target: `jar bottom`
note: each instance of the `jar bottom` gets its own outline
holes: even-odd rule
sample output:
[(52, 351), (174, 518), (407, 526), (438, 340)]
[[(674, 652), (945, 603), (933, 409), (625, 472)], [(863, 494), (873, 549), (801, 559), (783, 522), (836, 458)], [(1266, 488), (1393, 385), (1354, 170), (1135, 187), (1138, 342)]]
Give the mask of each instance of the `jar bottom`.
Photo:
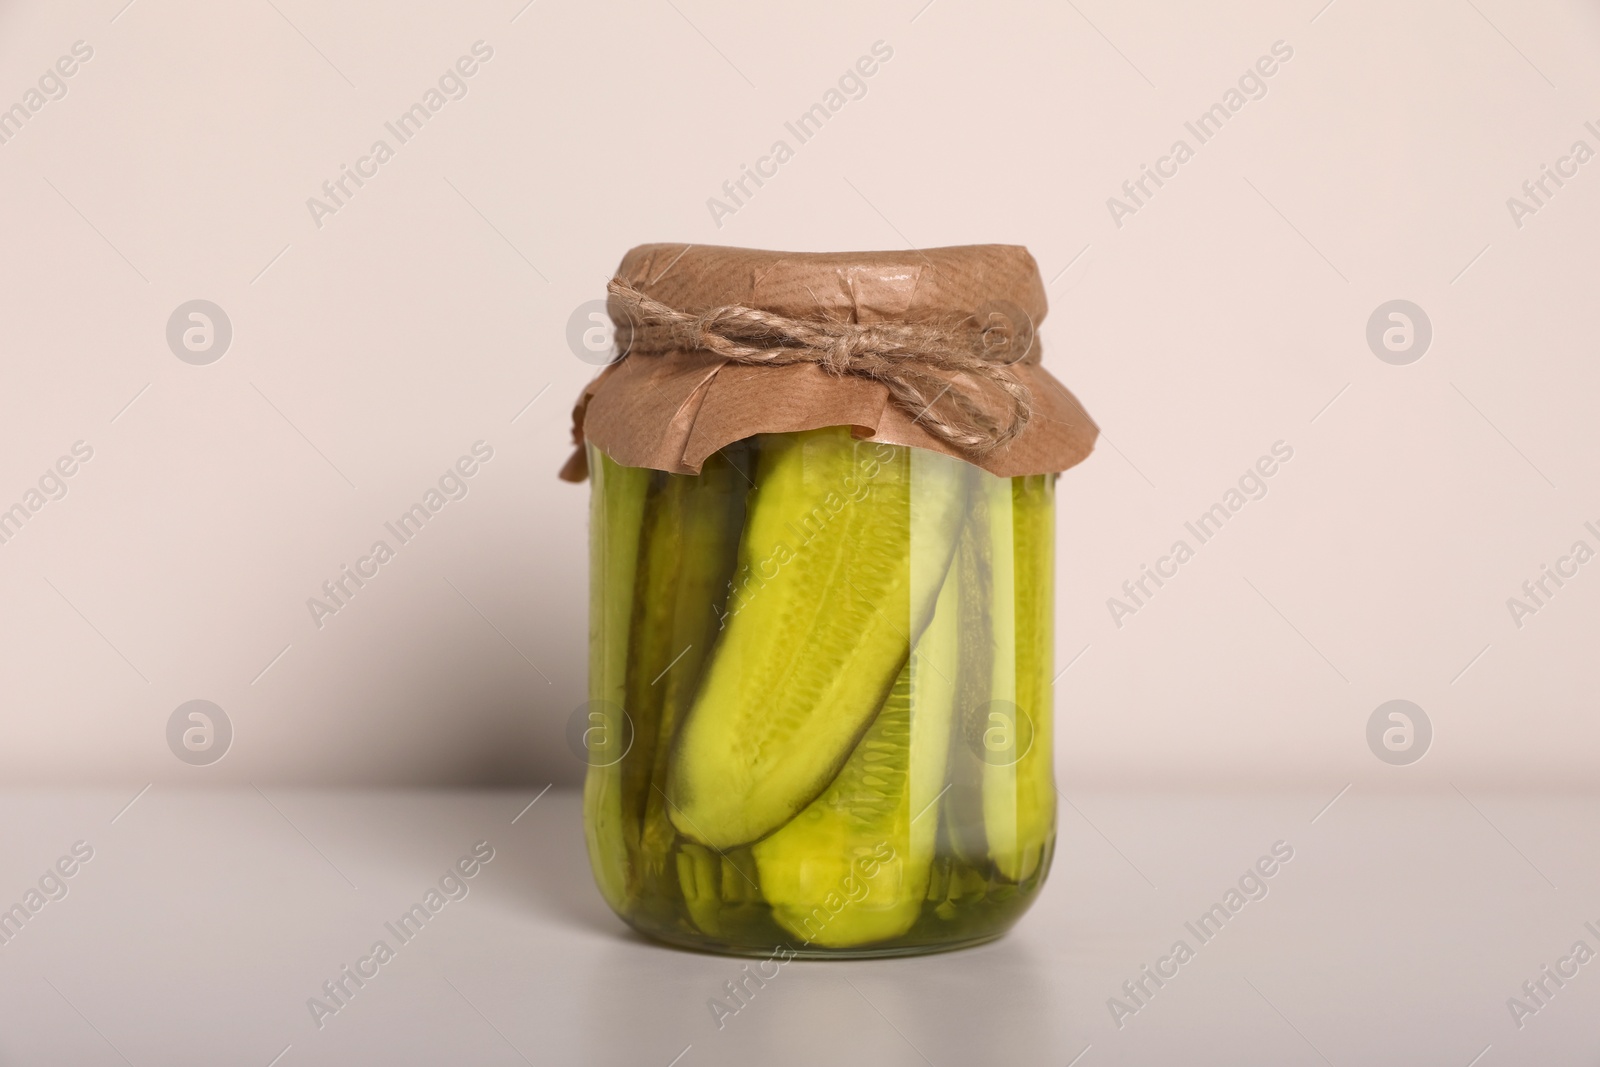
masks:
[(961, 940), (926, 944), (888, 944), (838, 949), (798, 946), (791, 942), (765, 947), (723, 942), (704, 936), (650, 929), (629, 922), (633, 929), (651, 940), (676, 948), (716, 955), (770, 959), (780, 947), (787, 959), (828, 960), (890, 958), (944, 953), (975, 947), (995, 941), (1005, 936), (1009, 928)]
[[(891, 937), (851, 944), (824, 944), (797, 933), (792, 922), (785, 928), (755, 885), (741, 876), (728, 878), (721, 900), (705, 902), (692, 914), (681, 897), (664, 892), (636, 897), (620, 917), (644, 937), (675, 947), (714, 954), (750, 957), (799, 959), (866, 959), (931, 954), (977, 946), (1000, 938), (1017, 922), (1036, 897), (1048, 873), (1054, 849), (1052, 839), (1044, 849), (1038, 865), (1021, 884), (1005, 881), (988, 865), (970, 866), (946, 855), (934, 864), (942, 875), (929, 886), (939, 891), (924, 900), (916, 918)], [(826, 928), (832, 920), (819, 909), (818, 927)], [(816, 934), (808, 924), (805, 932)]]

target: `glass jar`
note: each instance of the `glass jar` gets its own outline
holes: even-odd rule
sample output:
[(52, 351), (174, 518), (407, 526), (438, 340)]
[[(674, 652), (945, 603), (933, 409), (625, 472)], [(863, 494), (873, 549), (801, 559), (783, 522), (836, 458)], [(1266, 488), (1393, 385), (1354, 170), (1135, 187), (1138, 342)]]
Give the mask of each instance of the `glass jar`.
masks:
[(1050, 865), (1056, 833), (1052, 751), (1054, 474), (1000, 477), (947, 454), (853, 437), (846, 427), (745, 437), (708, 457), (697, 475), (623, 466), (591, 444), (591, 662), (585, 818), (589, 853), (602, 894), (618, 916), (653, 938), (696, 948), (766, 956), (779, 946), (813, 957), (897, 955), (958, 947), (993, 939), (1012, 925), (1038, 893)]
[[(1098, 430), (1071, 393), (1042, 366), (1036, 328), (1047, 308), (1036, 261), (1021, 246), (985, 245), (892, 252), (806, 253), (658, 244), (631, 249), (607, 288), (618, 356), (586, 387), (573, 412), (576, 449), (561, 476), (591, 482), (590, 698), (572, 721), (570, 740), (587, 762), (584, 822), (594, 876), (611, 909), (644, 934), (682, 946), (749, 955), (874, 956), (933, 951), (984, 942), (1011, 927), (1040, 889), (1053, 857), (1055, 818), (1052, 727), (1055, 478), (1090, 454)], [(587, 304), (571, 320), (587, 330), (596, 317)]]

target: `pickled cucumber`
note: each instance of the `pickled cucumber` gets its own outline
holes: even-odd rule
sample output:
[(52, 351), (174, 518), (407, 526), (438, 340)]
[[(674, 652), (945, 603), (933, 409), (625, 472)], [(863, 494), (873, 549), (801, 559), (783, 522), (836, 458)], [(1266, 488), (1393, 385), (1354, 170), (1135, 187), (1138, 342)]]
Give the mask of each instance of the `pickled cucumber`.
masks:
[(639, 853), (642, 822), (650, 791), (650, 777), (659, 730), (664, 687), (657, 683), (679, 649), (674, 648), (673, 622), (679, 559), (683, 549), (679, 536), (695, 479), (651, 470), (642, 516), (629, 632), (623, 706), (629, 718), (632, 731), (632, 749), (621, 765), (621, 799), (625, 840), (629, 850), (630, 892), (637, 892), (640, 869)]
[(630, 707), (648, 708), (649, 720), (636, 721), (644, 748), (638, 753), (630, 796), (638, 805), (641, 820), (637, 877), (644, 893), (672, 891), (662, 876), (677, 877), (668, 862), (675, 835), (662, 787), (665, 782), (672, 740), (692, 700), (701, 669), (716, 636), (734, 567), (749, 485), (747, 447), (735, 445), (706, 459), (699, 476), (670, 474), (657, 519), (645, 523), (651, 542), (644, 552), (649, 578), (641, 583), (640, 598), (656, 597), (656, 605), (636, 604), (634, 628), (656, 626), (664, 637), (653, 655), (630, 665), (632, 688), (641, 694)]
[(1004, 479), (985, 478), (957, 555), (963, 638), (958, 687), (957, 756), (964, 763), (944, 807), (952, 848), (967, 863), (991, 862), (1000, 877), (1017, 883), (1031, 876), (1047, 853), (1054, 823), (1051, 685), (1053, 586), (1053, 485), (1048, 475)]
[(984, 759), (982, 745), (986, 711), (991, 697), (998, 653), (994, 632), (992, 583), (993, 557), (990, 511), (995, 496), (985, 488), (975, 492), (971, 511), (960, 537), (953, 568), (957, 592), (957, 611), (961, 636), (956, 677), (957, 703), (953, 723), (951, 758), (954, 766), (951, 787), (943, 802), (943, 822), (951, 851), (968, 866), (987, 865), (983, 783)]
[(797, 818), (753, 846), (762, 890), (780, 927), (809, 943), (834, 948), (852, 947), (893, 938), (905, 933), (919, 916), (926, 893), (938, 826), (936, 802), (944, 786), (956, 670), (957, 621), (955, 581), (945, 581), (932, 618), (886, 702), (836, 778)]
[(727, 606), (725, 623), (672, 753), (667, 786), (671, 821), (684, 837), (720, 850), (756, 841), (793, 818), (829, 786), (889, 693), (931, 611), (943, 577), (942, 569), (912, 566), (912, 529), (916, 527), (920, 551), (948, 562), (966, 502), (966, 476), (957, 463), (929, 465), (918, 491), (920, 515), (912, 516), (912, 450), (853, 439), (845, 427), (763, 437), (739, 553), (738, 577)]
[(588, 455), (593, 482), (590, 528), (591, 549), (590, 636), (588, 726), (584, 734), (588, 766), (584, 787), (586, 841), (596, 882), (609, 906), (622, 913), (627, 897), (629, 848), (623, 810), (622, 761), (630, 741), (620, 714), (624, 704), (629, 635), (643, 510), (651, 471), (619, 465), (593, 447)]
[(1009, 479), (987, 478), (983, 480), (987, 498), (988, 596), (987, 614), (993, 656), (987, 699), (973, 709), (976, 746), (983, 760), (982, 787), (983, 826), (989, 855), (1001, 871), (1017, 868), (1018, 837), (1015, 762), (1017, 753), (1026, 749), (1031, 741), (1028, 717), (1018, 712), (1017, 698), (1016, 619), (1015, 608), (1018, 577), (1015, 555), (1012, 488)]
[(681, 842), (675, 854), (678, 881), (685, 908), (696, 929), (715, 937), (726, 937), (735, 933), (741, 919), (748, 919), (752, 911), (761, 906), (762, 900), (756, 877), (755, 861), (748, 847), (724, 853), (689, 842)]
[(1045, 859), (1053, 838), (1056, 798), (1053, 771), (1053, 722), (1054, 520), (1054, 474), (1012, 478), (1015, 585), (1016, 699), (1019, 709), (1019, 742), (1026, 742), (1026, 749), (1015, 765), (1015, 836), (1009, 849), (996, 849), (994, 858), (1001, 876), (1019, 882), (1031, 877)]
[(593, 489), (589, 765), (585, 786), (587, 841), (596, 879), (609, 905), (638, 929), (680, 944), (745, 947), (792, 939), (804, 954), (892, 952), (990, 935), (1009, 924), (1036, 891), (1050, 857), (1055, 801), (1050, 749), (1054, 476), (1002, 478), (933, 452), (852, 439), (846, 428), (759, 436), (727, 447), (693, 476), (622, 466), (591, 449)]

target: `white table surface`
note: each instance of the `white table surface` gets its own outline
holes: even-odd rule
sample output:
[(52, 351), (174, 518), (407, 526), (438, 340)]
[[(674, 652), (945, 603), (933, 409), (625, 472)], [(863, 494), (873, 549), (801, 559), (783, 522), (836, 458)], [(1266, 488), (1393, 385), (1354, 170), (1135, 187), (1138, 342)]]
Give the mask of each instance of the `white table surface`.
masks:
[[(575, 792), (504, 792), (175, 790), (71, 791), (0, 793), (0, 907), (20, 899), (76, 841), (94, 853), (0, 950), (0, 1064), (13, 1065), (612, 1064), (824, 1064), (1275, 1065), (1593, 1065), (1600, 1057), (1600, 958), (1584, 966), (1519, 1028), (1506, 1003), (1581, 940), (1600, 952), (1600, 855), (1597, 798), (1483, 791), (1385, 793), (1357, 784), (1328, 807), (1340, 782), (1289, 793), (1070, 793), (1052, 877), (1034, 908), (1004, 940), (964, 952), (888, 961), (790, 963), (719, 1029), (708, 1005), (743, 962), (660, 947), (628, 932), (601, 903), (588, 874)], [(1209, 944), (1185, 929), (1278, 840), (1295, 854)], [(481, 840), (495, 857), (406, 945), (384, 929)], [(1195, 955), (1119, 1029), (1106, 1002), (1181, 937)], [(306, 1002), (383, 938), (395, 955), (319, 1028)]]

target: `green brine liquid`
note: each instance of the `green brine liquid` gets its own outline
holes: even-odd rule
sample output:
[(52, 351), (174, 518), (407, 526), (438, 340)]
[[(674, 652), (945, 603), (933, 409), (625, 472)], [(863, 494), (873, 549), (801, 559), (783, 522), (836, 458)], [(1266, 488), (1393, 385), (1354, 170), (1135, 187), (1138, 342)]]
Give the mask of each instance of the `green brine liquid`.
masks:
[(1024, 911), (1048, 871), (1054, 839), (1051, 719), (1054, 475), (1001, 478), (932, 451), (854, 440), (845, 427), (752, 437), (711, 456), (697, 477), (624, 466), (592, 447), (590, 720), (584, 804), (588, 847), (597, 882), (612, 910), (647, 935), (692, 947), (766, 956), (780, 945), (801, 956), (888, 955), (955, 947), (997, 937)]

